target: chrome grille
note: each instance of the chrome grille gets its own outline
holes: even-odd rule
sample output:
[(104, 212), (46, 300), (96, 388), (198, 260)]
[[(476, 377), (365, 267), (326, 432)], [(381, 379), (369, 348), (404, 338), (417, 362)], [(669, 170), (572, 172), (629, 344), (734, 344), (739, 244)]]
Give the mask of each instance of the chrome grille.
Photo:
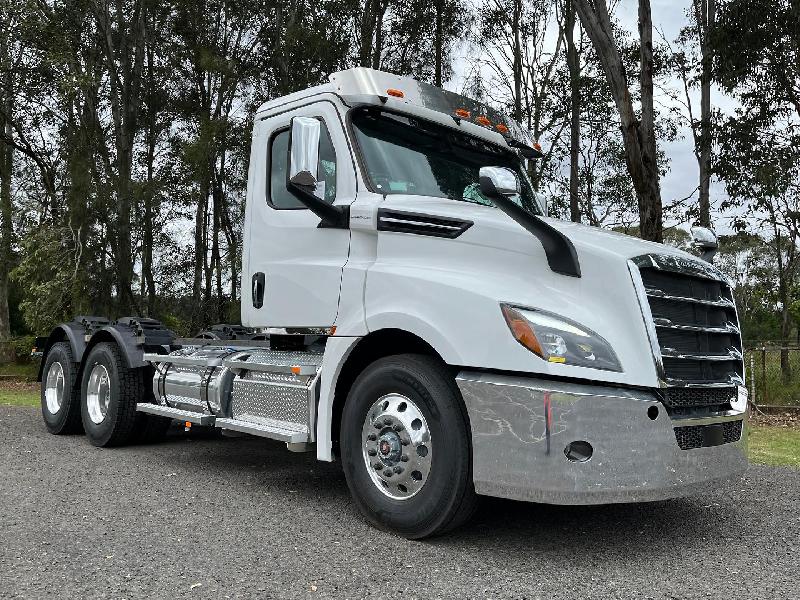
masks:
[[(677, 256), (648, 255), (632, 261), (637, 265), (645, 298), (649, 309), (650, 329), (655, 336), (654, 352), (662, 370), (661, 376), (668, 387), (719, 387), (731, 388), (743, 381), (743, 364), (741, 336), (732, 291), (722, 275), (712, 265)], [(698, 395), (696, 405), (718, 404)]]

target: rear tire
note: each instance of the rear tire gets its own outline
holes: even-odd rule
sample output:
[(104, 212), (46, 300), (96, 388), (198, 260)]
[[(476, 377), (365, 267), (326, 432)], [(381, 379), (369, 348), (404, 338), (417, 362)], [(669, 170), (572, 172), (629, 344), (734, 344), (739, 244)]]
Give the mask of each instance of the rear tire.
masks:
[(47, 355), (42, 371), (41, 394), (41, 407), (43, 419), (49, 432), (57, 435), (82, 433), (81, 415), (79, 397), (75, 384), (77, 367), (69, 343), (59, 342), (52, 345)]
[(348, 394), (341, 421), (341, 449), (343, 468), (350, 491), (358, 508), (373, 525), (410, 539), (418, 539), (441, 534), (460, 526), (473, 514), (478, 502), (472, 481), (470, 427), (460, 393), (448, 368), (436, 358), (423, 355), (405, 354), (379, 359), (359, 375)]
[(137, 420), (136, 403), (142, 401), (144, 394), (141, 374), (138, 369), (128, 368), (115, 343), (103, 342), (93, 347), (85, 362), (81, 386), (81, 414), (84, 430), (92, 445), (104, 447), (125, 445), (131, 442), (141, 421)]

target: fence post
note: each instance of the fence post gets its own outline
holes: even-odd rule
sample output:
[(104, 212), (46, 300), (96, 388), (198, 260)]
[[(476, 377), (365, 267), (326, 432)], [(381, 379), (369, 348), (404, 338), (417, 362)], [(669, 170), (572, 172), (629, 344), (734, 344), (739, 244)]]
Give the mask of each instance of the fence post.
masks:
[(755, 382), (755, 364), (754, 353), (750, 351), (750, 384), (751, 396), (750, 401), (753, 406), (757, 406), (755, 389), (756, 391)]
[(762, 404), (767, 404), (768, 402), (767, 390), (766, 371), (766, 347), (762, 346), (761, 352), (762, 380), (761, 378), (762, 388)]

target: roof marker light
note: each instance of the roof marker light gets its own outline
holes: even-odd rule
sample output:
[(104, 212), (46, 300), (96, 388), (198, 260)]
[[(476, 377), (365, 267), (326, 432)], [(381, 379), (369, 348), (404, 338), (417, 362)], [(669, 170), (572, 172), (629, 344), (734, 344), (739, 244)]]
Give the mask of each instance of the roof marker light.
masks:
[(538, 142), (537, 142), (533, 144), (533, 148), (538, 151), (541, 152), (542, 152), (542, 147), (540, 143)]
[(455, 110), (455, 115), (460, 118), (465, 119), (469, 119), (471, 115), (469, 111), (465, 109), (461, 108)]
[(482, 116), (479, 116), (475, 119), (478, 124), (488, 127), (491, 127), (492, 124), (490, 120), (485, 116), (481, 115)]
[(388, 89), (387, 90), (387, 95), (399, 98), (404, 98), (404, 92), (398, 89), (390, 88)]
[(501, 123), (496, 125), (496, 130), (503, 134), (507, 134), (509, 132), (509, 128), (505, 125)]

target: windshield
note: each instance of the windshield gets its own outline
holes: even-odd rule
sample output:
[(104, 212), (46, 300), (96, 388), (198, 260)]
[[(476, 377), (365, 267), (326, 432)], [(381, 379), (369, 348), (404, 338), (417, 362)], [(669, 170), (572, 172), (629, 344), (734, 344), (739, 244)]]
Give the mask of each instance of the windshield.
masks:
[(479, 168), (486, 166), (502, 166), (514, 170), (520, 178), (522, 193), (512, 199), (529, 212), (537, 215), (541, 214), (535, 195), (523, 170), (521, 161), (515, 153), (485, 141), (421, 119), (361, 108), (353, 113), (352, 124), (368, 176), (375, 190), (383, 194), (408, 194), (447, 198), (493, 207), (493, 202), (481, 193), (479, 187)]

